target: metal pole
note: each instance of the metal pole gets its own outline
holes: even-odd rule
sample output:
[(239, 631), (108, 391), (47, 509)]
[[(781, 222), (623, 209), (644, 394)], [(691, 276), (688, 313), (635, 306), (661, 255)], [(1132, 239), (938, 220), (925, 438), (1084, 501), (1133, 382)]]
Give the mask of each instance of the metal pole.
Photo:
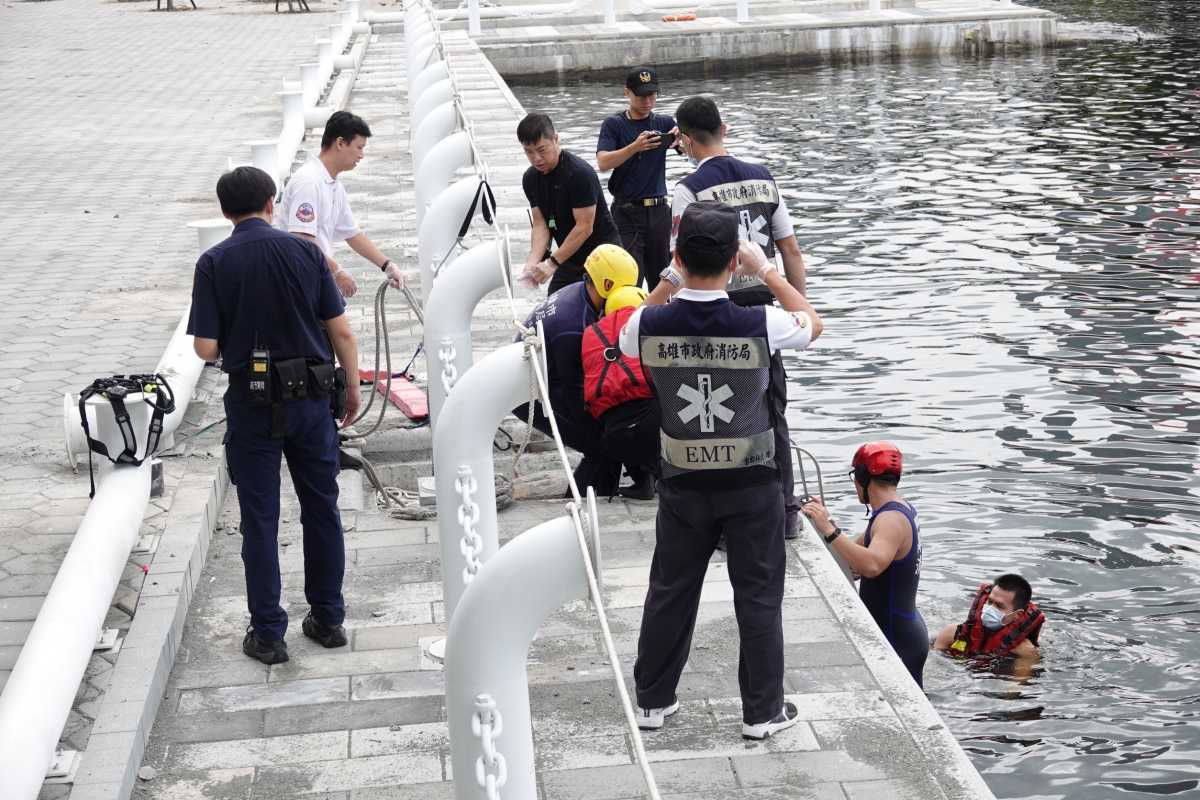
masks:
[(608, 26), (615, 26), (617, 21), (614, 0), (603, 0), (602, 7), (603, 7), (605, 20), (604, 24)]
[(485, 563), (498, 551), (498, 528), (495, 500), (495, 468), (492, 453), (493, 438), (500, 423), (517, 405), (530, 400), (531, 365), (526, 361), (524, 343), (513, 343), (490, 353), (461, 375), (442, 408), (439, 424), (433, 435), (433, 455), (437, 501), (445, 617), (451, 621), (460, 598), (481, 564)]
[(749, 0), (737, 0), (737, 21), (740, 23), (745, 23), (750, 22)]
[(869, 8), (870, 12), (875, 13), (879, 13), (881, 10), (881, 0), (870, 0), (869, 4)]
[(507, 234), (494, 240), (478, 245), (448, 264), (434, 281), (425, 310), (424, 343), (429, 381), (429, 406), (431, 427), (436, 431), (437, 422), (446, 399), (458, 377), (466, 374), (473, 362), (472, 352), (471, 321), (476, 305), (488, 293), (505, 285), (504, 275), (509, 272)]
[[(0, 697), (0, 796), (8, 800), (34, 800), (38, 795), (116, 589), (138, 535), (149, 498), (151, 465), (149, 458), (139, 466), (115, 465), (98, 486)], [(164, 437), (172, 434), (184, 415), (204, 364), (192, 350), (192, 337), (185, 334), (190, 308), (183, 315), (155, 371), (165, 375), (176, 397), (176, 410), (164, 418)], [(202, 250), (208, 248), (220, 227), (208, 221), (198, 226)]]
[[(505, 798), (534, 798), (538, 796), (526, 664), (529, 646), (540, 624), (566, 602), (588, 596), (587, 578), (572, 519), (562, 516), (521, 533), (488, 561), (462, 597), (460, 610), (450, 621), (445, 665), (446, 701), (456, 800), (486, 800), (489, 781)], [(503, 769), (506, 781), (495, 780)]]

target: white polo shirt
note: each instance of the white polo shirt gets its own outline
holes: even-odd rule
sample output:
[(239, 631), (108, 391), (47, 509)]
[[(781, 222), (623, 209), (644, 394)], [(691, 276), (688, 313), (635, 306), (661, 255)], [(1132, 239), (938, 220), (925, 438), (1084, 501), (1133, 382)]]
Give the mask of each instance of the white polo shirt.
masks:
[[(771, 352), (783, 349), (803, 350), (812, 343), (812, 324), (809, 315), (802, 311), (789, 312), (774, 306), (761, 306), (765, 310), (768, 345)], [(640, 355), (639, 331), (641, 315), (645, 305), (635, 311), (620, 332), (619, 347), (626, 356), (636, 357)], [(729, 298), (727, 292), (720, 290), (699, 290), (686, 288), (680, 289), (670, 300), (686, 300), (705, 302)]]
[(276, 206), (274, 221), (275, 227), (291, 233), (302, 233), (314, 236), (327, 257), (332, 254), (332, 244), (356, 236), (360, 231), (353, 217), (344, 186), (331, 175), (318, 157), (310, 156), (308, 161), (295, 172), (285, 187), (282, 199)]

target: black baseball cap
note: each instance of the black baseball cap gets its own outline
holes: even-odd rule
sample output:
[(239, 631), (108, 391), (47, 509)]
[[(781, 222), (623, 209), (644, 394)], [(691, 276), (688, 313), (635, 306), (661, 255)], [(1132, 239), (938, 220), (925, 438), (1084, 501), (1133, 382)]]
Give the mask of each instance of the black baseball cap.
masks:
[(651, 67), (637, 67), (627, 74), (625, 86), (639, 96), (645, 96), (651, 93), (657, 93), (659, 89), (656, 71)]
[(687, 250), (717, 253), (727, 260), (732, 258), (738, 247), (739, 235), (739, 217), (737, 212), (727, 204), (717, 201), (707, 200), (693, 202), (687, 206), (680, 220), (677, 235), (677, 246)]

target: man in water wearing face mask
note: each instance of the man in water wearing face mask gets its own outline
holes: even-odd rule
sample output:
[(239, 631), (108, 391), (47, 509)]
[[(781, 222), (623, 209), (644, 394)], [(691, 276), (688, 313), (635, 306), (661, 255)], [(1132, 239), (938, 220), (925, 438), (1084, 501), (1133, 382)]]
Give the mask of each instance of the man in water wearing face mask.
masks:
[(1031, 659), (1039, 656), (1038, 639), (1045, 618), (1043, 612), (1032, 601), (1032, 588), (1027, 580), (1017, 574), (1003, 574), (990, 584), (982, 584), (976, 594), (964, 623), (946, 626), (939, 634), (934, 644), (935, 649), (954, 656), (999, 658), (1010, 656), (1020, 659)]
[(929, 648), (928, 630), (915, 602), (919, 581), (922, 550), (916, 509), (897, 494), (897, 487), (902, 471), (902, 453), (890, 442), (875, 442), (862, 445), (852, 459), (852, 475), (859, 501), (869, 505), (871, 515), (865, 532), (852, 541), (830, 518), (821, 498), (808, 502), (802, 510), (825, 541), (860, 577), (860, 598), (918, 685), (923, 686), (922, 675)]

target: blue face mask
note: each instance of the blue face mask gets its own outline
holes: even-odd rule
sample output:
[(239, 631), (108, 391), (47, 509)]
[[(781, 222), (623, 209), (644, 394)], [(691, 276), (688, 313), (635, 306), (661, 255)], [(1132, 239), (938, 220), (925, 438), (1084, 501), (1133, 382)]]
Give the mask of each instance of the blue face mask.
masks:
[(982, 613), (982, 623), (985, 628), (989, 630), (995, 630), (1001, 628), (1004, 624), (1003, 619), (1005, 615), (1000, 609), (993, 605), (986, 605)]

